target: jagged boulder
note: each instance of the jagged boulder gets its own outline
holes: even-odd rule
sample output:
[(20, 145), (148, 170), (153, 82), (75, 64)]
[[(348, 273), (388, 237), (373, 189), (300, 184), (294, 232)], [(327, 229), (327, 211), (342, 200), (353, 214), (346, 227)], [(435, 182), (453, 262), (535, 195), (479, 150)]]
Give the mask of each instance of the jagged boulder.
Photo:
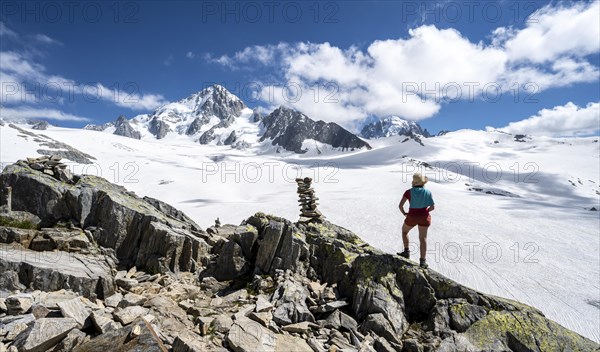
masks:
[(248, 264), (244, 258), (242, 249), (235, 241), (228, 241), (223, 246), (220, 252), (219, 258), (216, 264), (214, 275), (215, 279), (222, 281), (231, 280), (243, 275), (248, 271)]
[(277, 334), (267, 329), (258, 323), (247, 318), (240, 318), (235, 322), (227, 336), (228, 345), (236, 352), (252, 352), (261, 351), (284, 352), (292, 351), (297, 352), (313, 352), (313, 349), (303, 340), (297, 337), (293, 337), (289, 335)]
[(88, 175), (77, 177), (75, 184), (67, 184), (24, 165), (10, 165), (5, 168), (0, 176), (0, 186), (5, 187), (12, 187), (12, 210), (27, 210), (42, 219), (42, 226), (51, 227), (62, 221), (71, 222), (82, 228), (91, 228), (94, 241), (101, 247), (113, 249), (120, 264), (129, 267), (134, 265), (142, 269), (158, 272), (173, 271), (195, 271), (204, 256), (208, 254), (209, 246), (201, 237), (207, 235), (198, 226), (162, 202), (145, 200), (136, 196), (120, 186), (113, 184), (102, 178)]
[(108, 296), (114, 292), (114, 287), (112, 275), (115, 265), (111, 258), (103, 255), (86, 255), (59, 251), (45, 252), (40, 252), (24, 249), (19, 246), (15, 247), (0, 245), (0, 287), (5, 288), (15, 288), (24, 287), (46, 291), (54, 291), (66, 288), (73, 290), (87, 297), (96, 297), (103, 298)]
[(290, 221), (278, 218), (271, 220), (250, 218), (247, 223), (260, 229), (256, 243), (260, 243), (257, 249), (257, 255), (255, 265), (256, 271), (262, 273), (275, 274), (276, 270), (290, 270), (300, 273), (306, 273), (309, 253), (309, 249), (303, 234), (296, 229)]
[(76, 328), (78, 324), (74, 319), (66, 318), (43, 318), (37, 320), (26, 330), (21, 333), (14, 341), (13, 346), (17, 347), (19, 351), (28, 352), (44, 352), (49, 350), (63, 339), (72, 330)]
[(291, 278), (287, 278), (278, 286), (273, 295), (272, 298), (275, 308), (273, 312), (273, 320), (280, 325), (286, 325), (304, 322), (315, 322), (315, 319), (313, 315), (310, 311), (306, 303), (309, 293), (307, 289), (302, 284)]
[(128, 326), (117, 330), (112, 330), (93, 339), (75, 348), (72, 352), (105, 352), (109, 351), (132, 352), (138, 351), (153, 352), (167, 352), (168, 350), (158, 337), (156, 332), (152, 326), (145, 319), (140, 318)]
[(309, 248), (302, 233), (298, 232), (290, 221), (279, 218), (274, 221), (252, 217), (238, 227), (234, 227), (232, 232), (216, 251), (217, 260), (204, 275), (219, 277), (228, 280), (237, 278), (251, 271), (260, 274), (274, 275), (278, 270), (290, 270), (300, 273), (306, 273), (308, 266)]

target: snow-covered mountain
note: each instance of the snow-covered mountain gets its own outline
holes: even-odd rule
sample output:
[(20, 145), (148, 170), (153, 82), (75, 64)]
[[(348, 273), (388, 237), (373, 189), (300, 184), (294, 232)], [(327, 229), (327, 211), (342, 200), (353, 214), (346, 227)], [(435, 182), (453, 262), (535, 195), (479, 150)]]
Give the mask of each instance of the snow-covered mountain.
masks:
[(147, 136), (152, 136), (157, 139), (162, 139), (171, 133), (190, 136), (200, 136), (199, 141), (203, 144), (208, 144), (218, 137), (214, 133), (216, 129), (227, 128), (244, 114), (252, 114), (251, 110), (236, 96), (228, 91), (223, 87), (218, 85), (214, 85), (178, 101), (161, 106), (151, 113), (136, 116), (130, 120), (125, 120), (121, 115), (116, 122), (99, 125), (87, 125), (84, 129), (103, 131), (113, 127), (117, 129), (109, 131), (115, 134), (138, 139)]
[(159, 107), (152, 113), (139, 115), (127, 121), (122, 115), (115, 122), (101, 125), (87, 125), (83, 129), (106, 132), (135, 139), (164, 139), (170, 136), (185, 136), (202, 145), (227, 145), (239, 149), (254, 147), (260, 148), (266, 145), (272, 145), (291, 152), (304, 153), (311, 149), (316, 149), (320, 152), (325, 149), (353, 150), (357, 148), (371, 148), (368, 144), (352, 133), (337, 124), (315, 121), (298, 111), (280, 107), (264, 118), (258, 110), (250, 110), (243, 101), (220, 85), (213, 85), (184, 99)]
[(371, 149), (370, 145), (356, 136), (335, 123), (327, 123), (323, 121), (313, 121), (305, 115), (295, 110), (283, 107), (280, 107), (264, 118), (261, 123), (264, 128), (264, 132), (261, 138), (261, 142), (267, 139), (271, 140), (273, 145), (278, 145), (289, 151), (300, 153), (304, 153), (308, 150), (307, 146), (311, 143), (315, 143), (317, 149), (320, 151), (318, 144), (327, 144), (334, 148), (340, 148), (343, 150), (352, 150), (364, 148)]
[(5, 121), (2, 116), (1, 118), (0, 116), (0, 124), (1, 122), (3, 126), (4, 124), (5, 123), (10, 123), (28, 126), (29, 127), (34, 130), (45, 130), (49, 127), (52, 126), (49, 122), (45, 120), (35, 119), (10, 119), (10, 121)]
[(430, 133), (425, 129), (423, 129), (417, 122), (405, 120), (397, 116), (389, 116), (367, 124), (361, 130), (360, 134), (363, 138), (370, 139), (388, 137), (398, 135), (411, 135), (416, 134), (425, 137), (431, 137)]
[(216, 129), (225, 129), (235, 122), (236, 118), (251, 112), (241, 100), (221, 86), (214, 85), (179, 101), (170, 103), (156, 109), (153, 113), (136, 116), (133, 121), (148, 131), (158, 139), (162, 139), (170, 132), (192, 136), (201, 134), (200, 143), (209, 144), (220, 137), (214, 133)]

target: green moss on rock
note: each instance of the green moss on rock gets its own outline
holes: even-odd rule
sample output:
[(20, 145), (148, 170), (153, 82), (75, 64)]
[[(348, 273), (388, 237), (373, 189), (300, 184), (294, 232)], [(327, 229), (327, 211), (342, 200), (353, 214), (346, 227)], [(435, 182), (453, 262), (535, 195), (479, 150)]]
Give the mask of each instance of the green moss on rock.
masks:
[(25, 220), (21, 221), (8, 218), (0, 216), (0, 226), (17, 228), (24, 229), (38, 229), (38, 226), (33, 223), (30, 221)]
[(591, 341), (549, 320), (538, 314), (513, 311), (491, 311), (482, 319), (473, 324), (465, 333), (467, 337), (477, 348), (486, 349), (491, 349), (501, 343), (511, 350), (526, 350), (543, 352), (548, 351), (566, 351), (579, 352), (597, 350), (598, 345)]

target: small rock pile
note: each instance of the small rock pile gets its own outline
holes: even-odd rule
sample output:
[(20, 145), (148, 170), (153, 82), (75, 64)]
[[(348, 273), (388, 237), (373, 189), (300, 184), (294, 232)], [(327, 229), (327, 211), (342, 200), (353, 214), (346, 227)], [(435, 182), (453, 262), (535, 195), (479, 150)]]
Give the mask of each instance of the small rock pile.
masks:
[(73, 183), (73, 177), (72, 173), (68, 170), (67, 165), (61, 162), (61, 157), (57, 155), (52, 155), (50, 156), (43, 156), (36, 158), (29, 158), (29, 157), (25, 160), (21, 160), (20, 162), (25, 164), (31, 168), (38, 171), (42, 172), (55, 178), (63, 182), (69, 183)]
[(315, 191), (311, 186), (312, 182), (312, 178), (307, 177), (305, 178), (298, 178), (295, 180), (298, 186), (297, 191), (299, 197), (299, 201), (301, 208), (301, 221), (322, 221), (324, 217), (323, 217), (321, 212), (317, 208), (317, 201), (318, 199), (315, 195)]

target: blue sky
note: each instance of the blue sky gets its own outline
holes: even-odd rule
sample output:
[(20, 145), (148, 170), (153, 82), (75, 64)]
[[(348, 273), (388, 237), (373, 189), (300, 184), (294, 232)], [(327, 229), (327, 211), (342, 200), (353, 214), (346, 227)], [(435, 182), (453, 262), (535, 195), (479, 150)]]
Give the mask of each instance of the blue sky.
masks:
[[(597, 115), (600, 92), (598, 79), (600, 28), (597, 2), (489, 1), (377, 1), (227, 2), (217, 1), (83, 2), (73, 7), (67, 2), (32, 2), (4, 1), (1, 6), (1, 46), (0, 67), (2, 115), (50, 117), (55, 124), (74, 127), (115, 120), (120, 114), (130, 117), (144, 113), (165, 102), (178, 100), (213, 83), (222, 84), (252, 107), (261, 106), (268, 110), (282, 103), (293, 106), (313, 118), (334, 121), (350, 128), (359, 126), (364, 119), (394, 114), (417, 121), (432, 132), (464, 128), (507, 127), (511, 132), (525, 131), (561, 135), (598, 133), (600, 119)], [(488, 87), (487, 95), (475, 89), (470, 100), (466, 82)], [(287, 98), (280, 87), (290, 87), (303, 96)], [(459, 90), (463, 96), (450, 102), (443, 100)], [(38, 95), (22, 96), (24, 87)], [(260, 88), (260, 100), (250, 94)]]

